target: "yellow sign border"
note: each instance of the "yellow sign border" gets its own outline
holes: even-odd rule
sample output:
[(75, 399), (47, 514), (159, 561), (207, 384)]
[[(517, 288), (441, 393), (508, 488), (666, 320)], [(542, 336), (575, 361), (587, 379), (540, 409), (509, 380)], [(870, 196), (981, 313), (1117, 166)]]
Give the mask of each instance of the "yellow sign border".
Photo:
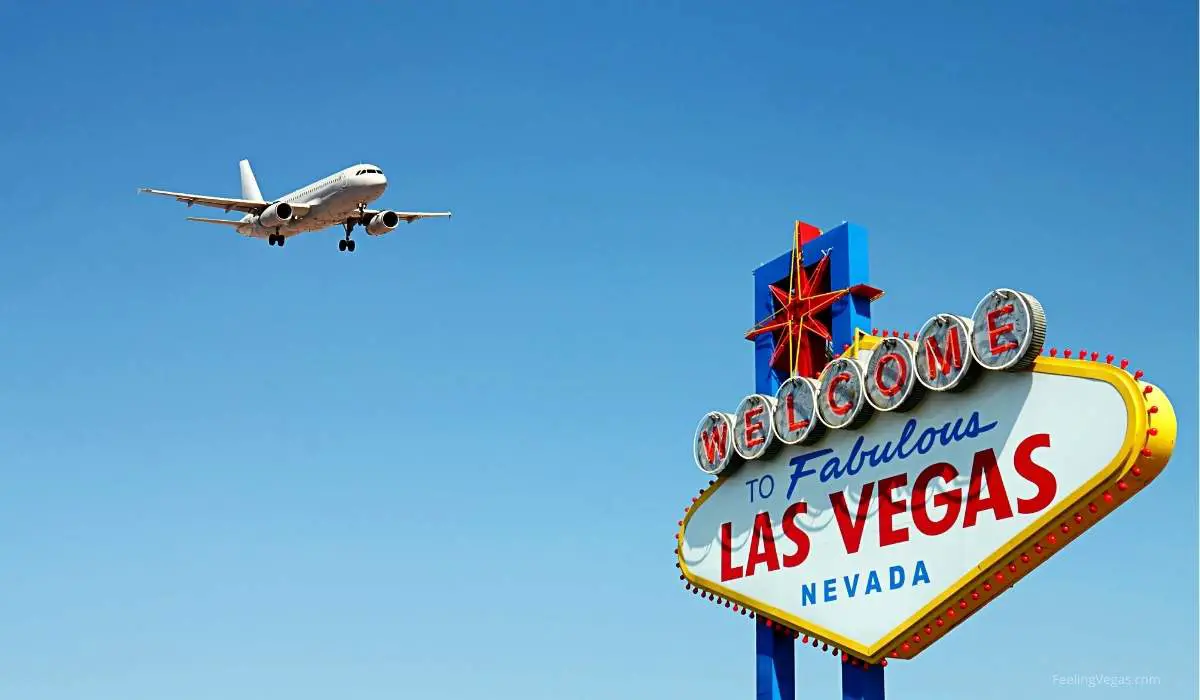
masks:
[[(1163, 470), (1173, 451), (1177, 429), (1176, 415), (1170, 402), (1160, 388), (1138, 380), (1125, 370), (1102, 362), (1039, 356), (1027, 371), (1103, 381), (1117, 389), (1128, 410), (1126, 435), (1116, 457), (1084, 484), (987, 558), (905, 622), (897, 626), (875, 645), (864, 646), (786, 612), (746, 597), (720, 584), (691, 574), (683, 560), (681, 543), (693, 512), (729, 480), (730, 474), (719, 477), (690, 505), (677, 534), (676, 553), (682, 575), (692, 586), (740, 606), (773, 623), (831, 645), (867, 662), (876, 663), (886, 658), (912, 659), (1086, 531), (1147, 485)], [(843, 356), (856, 357), (859, 351), (874, 349), (884, 338), (862, 334)], [(937, 400), (935, 395), (924, 400)]]

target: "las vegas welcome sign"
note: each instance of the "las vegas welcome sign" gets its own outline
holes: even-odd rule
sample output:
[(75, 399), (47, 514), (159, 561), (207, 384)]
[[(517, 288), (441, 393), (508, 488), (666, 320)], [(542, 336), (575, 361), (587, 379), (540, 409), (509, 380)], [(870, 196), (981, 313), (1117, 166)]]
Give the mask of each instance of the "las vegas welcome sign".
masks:
[(697, 466), (718, 478), (688, 508), (678, 539), (679, 566), (689, 586), (732, 607), (871, 663), (890, 658), (913, 658), (1142, 488), (1164, 468), (1175, 442), (1175, 415), (1162, 390), (1094, 353), (1073, 359), (1044, 356), (1045, 316), (1036, 298), (1004, 288), (987, 294), (970, 317), (938, 313), (912, 339), (864, 335), (816, 378), (792, 377), (773, 395), (747, 396), (733, 413), (711, 412), (699, 424), (693, 446)]

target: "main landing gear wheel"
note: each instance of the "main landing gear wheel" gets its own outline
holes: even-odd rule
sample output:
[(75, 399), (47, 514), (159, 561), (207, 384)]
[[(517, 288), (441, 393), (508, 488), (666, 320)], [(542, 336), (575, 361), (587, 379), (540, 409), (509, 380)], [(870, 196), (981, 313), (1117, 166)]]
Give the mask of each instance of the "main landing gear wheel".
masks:
[(351, 233), (354, 227), (354, 220), (349, 220), (344, 223), (344, 227), (346, 231), (345, 238), (338, 243), (339, 251), (346, 252), (353, 252), (355, 248), (355, 243), (351, 238)]
[(284, 246), (286, 239), (284, 236), (276, 234), (271, 234), (268, 238), (268, 243), (273, 246), (277, 245), (281, 247)]

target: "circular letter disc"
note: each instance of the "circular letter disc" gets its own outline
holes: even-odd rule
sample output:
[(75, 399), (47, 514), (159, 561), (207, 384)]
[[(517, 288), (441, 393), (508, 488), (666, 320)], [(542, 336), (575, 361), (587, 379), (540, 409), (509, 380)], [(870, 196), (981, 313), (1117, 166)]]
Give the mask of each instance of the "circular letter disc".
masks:
[(776, 395), (773, 422), (775, 432), (781, 442), (788, 445), (794, 445), (817, 437), (824, 427), (816, 418), (816, 393), (818, 386), (817, 381), (804, 377), (794, 377), (784, 381)]
[(738, 454), (745, 460), (753, 460), (765, 455), (775, 446), (775, 436), (772, 425), (774, 409), (774, 397), (757, 394), (753, 394), (744, 398), (735, 411), (734, 434), (734, 446)]
[(733, 415), (717, 412), (710, 412), (700, 422), (694, 438), (694, 458), (697, 465), (702, 471), (712, 475), (719, 474), (741, 460), (733, 449), (733, 436), (734, 424)]
[(949, 391), (961, 387), (975, 365), (970, 348), (970, 340), (972, 327), (970, 319), (948, 314), (939, 314), (926, 322), (917, 335), (915, 352), (916, 358), (917, 379), (924, 386), (935, 391)]
[(833, 361), (822, 371), (817, 399), (817, 413), (824, 424), (836, 429), (851, 427), (864, 408), (865, 401), (863, 388), (864, 386), (861, 366), (852, 359), (843, 357)]
[(1043, 348), (1046, 331), (1046, 319), (1040, 303), (1030, 295), (1009, 289), (996, 289), (980, 301), (972, 316), (974, 331), (971, 344), (972, 353), (976, 361), (985, 368), (993, 370), (1018, 370), (1030, 367)]
[(883, 340), (873, 351), (866, 367), (864, 377), (867, 399), (873, 407), (881, 411), (892, 411), (911, 405), (911, 400), (916, 398), (915, 394), (923, 392), (922, 387), (917, 383), (915, 358), (911, 341), (890, 337)]

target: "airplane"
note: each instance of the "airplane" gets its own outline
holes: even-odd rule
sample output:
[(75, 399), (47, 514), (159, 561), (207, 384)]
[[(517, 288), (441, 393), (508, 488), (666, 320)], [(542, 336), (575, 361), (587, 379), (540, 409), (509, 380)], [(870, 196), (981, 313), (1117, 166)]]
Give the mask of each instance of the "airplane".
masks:
[(360, 225), (372, 236), (382, 236), (394, 230), (401, 220), (410, 223), (422, 218), (451, 217), (451, 212), (408, 212), (368, 209), (367, 205), (379, 198), (387, 188), (387, 179), (379, 167), (366, 163), (354, 165), (276, 199), (268, 200), (263, 198), (249, 161), (244, 159), (239, 162), (242, 198), (198, 195), (140, 187), (139, 192), (172, 197), (188, 206), (199, 205), (243, 212), (244, 216), (238, 220), (197, 217), (188, 217), (189, 221), (230, 226), (243, 236), (267, 240), (269, 245), (282, 247), (288, 238), (340, 224), (345, 228), (345, 238), (339, 241), (339, 251), (353, 252), (356, 246), (351, 234), (355, 226)]

